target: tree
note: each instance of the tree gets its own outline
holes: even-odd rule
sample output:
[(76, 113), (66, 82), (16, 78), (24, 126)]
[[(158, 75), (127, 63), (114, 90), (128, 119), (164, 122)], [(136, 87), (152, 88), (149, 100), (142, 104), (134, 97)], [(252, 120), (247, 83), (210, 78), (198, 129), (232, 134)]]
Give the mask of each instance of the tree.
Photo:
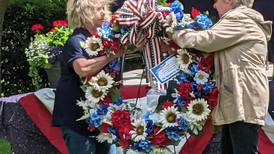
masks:
[(0, 46), (1, 48), (1, 43), (2, 37), (3, 27), (4, 15), (8, 5), (9, 1), (10, 0), (0, 0)]

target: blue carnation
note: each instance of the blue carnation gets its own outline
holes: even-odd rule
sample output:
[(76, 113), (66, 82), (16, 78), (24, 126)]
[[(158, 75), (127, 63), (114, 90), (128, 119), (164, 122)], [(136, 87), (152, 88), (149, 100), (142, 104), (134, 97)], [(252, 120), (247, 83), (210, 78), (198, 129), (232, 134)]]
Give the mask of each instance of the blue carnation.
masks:
[(204, 30), (204, 29), (208, 29), (213, 25), (212, 21), (207, 15), (201, 14), (196, 17), (196, 21), (199, 25), (200, 28)]
[(108, 129), (108, 133), (109, 132), (115, 136), (119, 137), (119, 134), (117, 129), (113, 127), (109, 127)]
[(215, 83), (211, 82), (206, 82), (204, 85), (203, 91), (204, 89), (205, 93), (209, 93), (215, 86)]
[(177, 106), (182, 107), (183, 107), (185, 103), (185, 99), (183, 97), (179, 97), (175, 100), (177, 101), (175, 102)]
[(182, 72), (181, 72), (177, 78), (177, 80), (181, 83), (186, 82), (187, 81), (187, 77), (188, 75)]
[(152, 145), (151, 141), (146, 140), (142, 140), (136, 144), (135, 147), (139, 152), (143, 152), (148, 153), (152, 151)]
[(183, 132), (186, 132), (190, 127), (190, 125), (186, 118), (185, 118), (182, 116), (178, 118), (177, 121), (178, 125), (178, 129)]
[(97, 112), (98, 115), (106, 115), (108, 111), (107, 107), (108, 108), (106, 105), (100, 105), (96, 112)]
[(147, 111), (143, 117), (145, 121), (152, 120), (152, 117), (154, 113), (150, 111), (148, 113)]
[(170, 139), (172, 141), (179, 142), (181, 140), (181, 136), (175, 131), (167, 131), (167, 134), (166, 132), (168, 139)]
[(97, 28), (98, 31), (100, 36), (105, 39), (110, 40), (112, 40), (113, 36), (113, 32), (111, 26), (110, 28), (110, 23), (108, 22), (104, 22), (100, 28)]
[(177, 0), (173, 2), (171, 6), (171, 9), (175, 14), (183, 10), (183, 5)]
[[(191, 85), (195, 96), (198, 97), (202, 97), (203, 95), (203, 91), (204, 93), (203, 89), (203, 85), (199, 84), (197, 84), (194, 82), (192, 82)], [(198, 89), (198, 86), (202, 86), (202, 88), (200, 89)]]
[(91, 115), (89, 123), (93, 126), (97, 128), (99, 128), (101, 124), (101, 120), (102, 120), (100, 116), (99, 116), (97, 112), (95, 112)]
[(116, 105), (119, 106), (123, 104), (124, 102), (123, 101), (123, 97), (119, 97), (118, 101), (116, 102), (112, 102)]
[(121, 66), (121, 62), (120, 61), (116, 59), (116, 60), (111, 61), (108, 66), (110, 67), (108, 68), (110, 68), (117, 72), (120, 72)]
[(177, 21), (181, 21), (183, 19), (184, 15), (183, 11), (180, 11), (175, 14)]
[(199, 69), (197, 64), (195, 64), (191, 66), (190, 69), (192, 75), (196, 74), (197, 73)]

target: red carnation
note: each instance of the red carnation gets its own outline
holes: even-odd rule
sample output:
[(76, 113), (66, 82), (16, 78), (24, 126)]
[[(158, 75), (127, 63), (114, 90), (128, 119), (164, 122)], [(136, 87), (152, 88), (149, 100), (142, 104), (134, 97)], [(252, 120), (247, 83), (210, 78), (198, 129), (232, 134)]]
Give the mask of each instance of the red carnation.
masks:
[(202, 14), (200, 13), (202, 12), (198, 10), (193, 7), (192, 8), (191, 15), (194, 20), (198, 15)]
[(130, 141), (129, 140), (121, 139), (119, 140), (119, 144), (122, 148), (127, 149), (129, 147), (130, 143)]
[(53, 22), (53, 27), (64, 26), (62, 27), (67, 27), (68, 25), (67, 21), (63, 20), (56, 20), (54, 21)]
[(165, 131), (158, 132), (161, 130), (159, 129), (161, 128), (157, 127), (153, 130), (153, 136), (152, 134), (151, 140), (152, 144), (157, 145), (161, 147), (163, 147), (167, 145), (168, 143), (169, 145), (169, 141), (166, 135)]
[(170, 107), (174, 105), (173, 101), (168, 100), (166, 103), (165, 102), (161, 108), (164, 109), (168, 109), (166, 108)]
[(109, 97), (105, 97), (104, 100), (100, 101), (100, 103), (105, 105), (110, 106), (108, 105), (112, 103), (112, 99)]
[(219, 90), (216, 88), (214, 88), (214, 90), (213, 88), (211, 92), (209, 97), (208, 95), (205, 99), (207, 99), (210, 109), (216, 108), (214, 107), (217, 105), (218, 101)]
[(34, 32), (38, 32), (44, 29), (44, 26), (42, 24), (38, 23), (33, 25), (32, 24), (31, 30)]
[(206, 58), (202, 57), (198, 65), (198, 68), (203, 71), (207, 73), (209, 72), (213, 65), (213, 60), (214, 60), (212, 55), (211, 55)]
[(131, 123), (130, 120), (130, 115), (129, 111), (123, 110), (118, 110), (113, 113), (111, 119), (112, 117), (111, 121), (112, 119), (113, 127), (120, 129), (119, 128)]
[(181, 83), (179, 84), (177, 88), (176, 88), (180, 96), (182, 96), (187, 99), (191, 99), (192, 97), (191, 98), (190, 94), (192, 91), (191, 83), (188, 81), (187, 82)]
[(102, 123), (101, 130), (102, 133), (109, 133), (108, 128), (109, 130), (110, 125), (106, 123)]
[(106, 40), (102, 40), (102, 45), (107, 48), (110, 48), (111, 46), (111, 42)]
[(117, 51), (120, 49), (120, 43), (118, 39), (114, 39), (112, 43), (111, 44), (110, 48), (114, 51), (116, 52)]
[(170, 14), (168, 11), (166, 11), (162, 13), (163, 17), (166, 18), (166, 16)]

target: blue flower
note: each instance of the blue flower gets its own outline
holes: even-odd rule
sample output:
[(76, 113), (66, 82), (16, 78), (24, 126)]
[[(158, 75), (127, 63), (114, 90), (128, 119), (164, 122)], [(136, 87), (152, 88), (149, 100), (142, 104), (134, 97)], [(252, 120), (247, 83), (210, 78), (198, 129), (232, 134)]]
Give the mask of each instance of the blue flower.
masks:
[(199, 30), (199, 24), (196, 22), (192, 22), (188, 24), (185, 26), (185, 28), (190, 29)]
[(147, 134), (151, 134), (153, 130), (154, 126), (154, 124), (152, 120), (146, 120), (146, 132)]
[(183, 5), (177, 0), (173, 2), (171, 6), (172, 11), (176, 14), (177, 13), (183, 10)]
[(187, 74), (186, 74), (182, 72), (181, 72), (177, 78), (177, 79), (180, 83), (184, 83), (183, 82), (187, 81)]
[(119, 97), (118, 101), (116, 102), (112, 102), (116, 105), (119, 106), (123, 104), (124, 102), (123, 101), (123, 97)]
[(204, 84), (204, 88), (203, 88), (205, 92), (205, 93), (209, 93), (215, 86), (215, 83), (211, 82), (208, 82)]
[(129, 32), (129, 28), (124, 26), (122, 26), (121, 29), (121, 33), (123, 34)]
[(97, 112), (95, 112), (91, 115), (89, 123), (93, 126), (97, 128), (99, 128), (101, 124), (101, 119)]
[(177, 142), (181, 140), (181, 136), (175, 131), (167, 131), (167, 135), (168, 139), (172, 140), (173, 141)]
[(190, 128), (190, 125), (186, 118), (182, 116), (180, 116), (177, 120), (178, 128), (180, 131), (185, 132)]
[(177, 106), (182, 107), (183, 107), (185, 103), (185, 99), (182, 97), (178, 97), (175, 103), (176, 103)]
[(97, 112), (98, 115), (106, 115), (108, 111), (107, 107), (108, 108), (106, 105), (100, 105), (96, 112)]
[(108, 133), (109, 132), (115, 136), (119, 137), (119, 134), (117, 129), (113, 127), (109, 127), (108, 129)]
[(183, 19), (184, 15), (183, 11), (180, 11), (175, 14), (177, 21), (181, 21)]
[(198, 23), (200, 28), (203, 29), (208, 29), (213, 25), (212, 21), (207, 15), (201, 14), (197, 16), (196, 19), (197, 23)]
[(148, 113), (147, 111), (143, 117), (145, 121), (152, 120), (152, 117), (154, 113), (150, 111)]
[(195, 96), (198, 97), (202, 97), (204, 91), (203, 90), (203, 85), (199, 84), (197, 84), (194, 82), (192, 83), (191, 84), (192, 88)]
[(190, 71), (192, 72), (192, 76), (193, 75), (197, 73), (199, 69), (197, 64), (194, 64), (190, 67)]
[(143, 152), (148, 153), (152, 151), (152, 145), (151, 141), (145, 140), (141, 140), (141, 141), (136, 144), (135, 143), (135, 147), (139, 152)]
[(99, 33), (98, 32), (99, 36), (101, 36), (103, 39), (112, 40), (113, 36), (113, 32), (111, 26), (110, 28), (110, 23), (108, 22), (104, 22), (100, 28), (97, 28), (97, 30)]
[(116, 60), (111, 61), (108, 66), (110, 67), (108, 68), (110, 68), (117, 72), (120, 72), (121, 66), (121, 62), (120, 61), (116, 59)]

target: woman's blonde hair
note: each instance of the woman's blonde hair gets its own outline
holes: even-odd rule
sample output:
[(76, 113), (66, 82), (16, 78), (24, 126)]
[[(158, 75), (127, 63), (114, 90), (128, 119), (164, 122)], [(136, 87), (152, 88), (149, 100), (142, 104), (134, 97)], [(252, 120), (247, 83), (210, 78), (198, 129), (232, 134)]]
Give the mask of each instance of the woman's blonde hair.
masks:
[(94, 21), (95, 16), (95, 12), (97, 11), (98, 4), (100, 4), (105, 7), (104, 8), (105, 12), (105, 17), (104, 15), (105, 20), (109, 20), (111, 16), (110, 7), (111, 2), (112, 4), (112, 0), (68, 0), (67, 5), (67, 15), (69, 26), (74, 29), (78, 27), (86, 27), (86, 24), (92, 24), (97, 21)]
[(250, 8), (253, 6), (254, 0), (233, 0), (236, 7), (237, 6), (244, 5)]

